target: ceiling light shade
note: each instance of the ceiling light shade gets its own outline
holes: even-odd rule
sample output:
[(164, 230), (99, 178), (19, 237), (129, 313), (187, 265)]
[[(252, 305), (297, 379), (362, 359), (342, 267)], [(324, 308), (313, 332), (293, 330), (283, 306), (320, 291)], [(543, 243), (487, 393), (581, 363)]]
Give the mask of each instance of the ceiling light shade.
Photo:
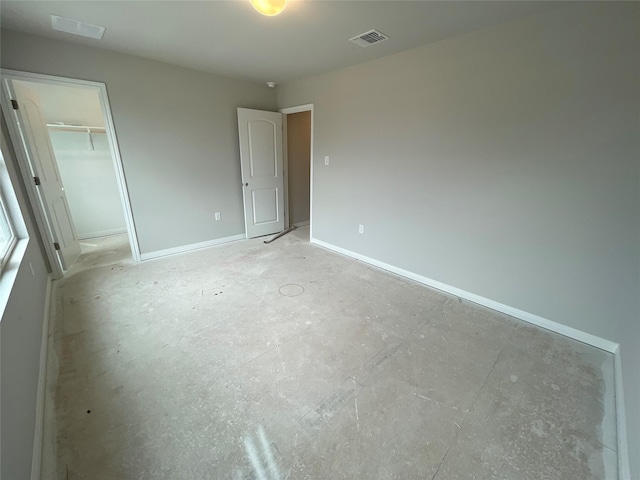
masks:
[(273, 16), (277, 15), (283, 11), (286, 6), (286, 0), (250, 0), (254, 8), (260, 13), (267, 16)]

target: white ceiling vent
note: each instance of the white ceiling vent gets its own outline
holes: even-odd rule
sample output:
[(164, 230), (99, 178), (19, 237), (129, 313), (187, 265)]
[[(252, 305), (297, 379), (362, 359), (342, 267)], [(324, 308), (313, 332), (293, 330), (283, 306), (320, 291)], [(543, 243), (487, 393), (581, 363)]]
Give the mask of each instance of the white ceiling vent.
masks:
[(354, 37), (348, 40), (362, 47), (367, 47), (374, 44), (379, 43), (390, 38), (382, 33), (374, 29)]
[(76, 35), (97, 39), (102, 39), (103, 35), (105, 31), (105, 27), (86, 23), (54, 15), (51, 15), (52, 28), (55, 30)]

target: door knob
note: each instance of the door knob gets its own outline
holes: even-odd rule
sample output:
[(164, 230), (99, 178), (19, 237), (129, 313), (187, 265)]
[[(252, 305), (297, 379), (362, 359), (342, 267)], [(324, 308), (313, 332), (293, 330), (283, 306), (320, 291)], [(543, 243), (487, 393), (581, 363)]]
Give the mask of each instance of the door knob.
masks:
[(245, 186), (246, 186), (250, 185), (247, 183), (242, 184)]

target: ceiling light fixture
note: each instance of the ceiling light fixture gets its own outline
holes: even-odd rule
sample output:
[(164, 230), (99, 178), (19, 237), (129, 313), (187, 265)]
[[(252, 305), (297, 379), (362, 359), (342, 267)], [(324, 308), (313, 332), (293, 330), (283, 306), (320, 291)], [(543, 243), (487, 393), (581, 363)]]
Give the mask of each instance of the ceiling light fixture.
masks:
[(276, 83), (272, 81), (270, 81), (265, 84), (270, 88), (274, 88), (276, 87)]
[(275, 16), (279, 14), (283, 11), (286, 6), (286, 0), (250, 0), (253, 7), (260, 13), (267, 16)]

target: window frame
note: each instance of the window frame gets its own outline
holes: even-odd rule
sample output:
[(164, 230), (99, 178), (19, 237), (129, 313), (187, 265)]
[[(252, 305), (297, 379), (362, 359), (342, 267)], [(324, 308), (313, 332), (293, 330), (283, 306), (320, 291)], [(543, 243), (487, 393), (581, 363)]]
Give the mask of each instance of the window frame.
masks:
[(10, 201), (15, 198), (11, 196), (14, 194), (13, 185), (10, 179), (5, 157), (5, 150), (6, 146), (4, 133), (2, 131), (0, 155), (0, 223), (6, 223), (10, 235), (8, 243), (0, 248), (0, 277), (3, 277), (9, 263), (14, 259), (14, 255), (21, 238), (22, 217), (16, 218), (16, 212), (14, 206)]
[(18, 237), (6, 204), (6, 201), (2, 192), (0, 192), (0, 216), (4, 217), (4, 220), (7, 224), (10, 235), (9, 242), (3, 250), (0, 250), (0, 274), (3, 272), (4, 268), (10, 259), (13, 252), (18, 241)]

